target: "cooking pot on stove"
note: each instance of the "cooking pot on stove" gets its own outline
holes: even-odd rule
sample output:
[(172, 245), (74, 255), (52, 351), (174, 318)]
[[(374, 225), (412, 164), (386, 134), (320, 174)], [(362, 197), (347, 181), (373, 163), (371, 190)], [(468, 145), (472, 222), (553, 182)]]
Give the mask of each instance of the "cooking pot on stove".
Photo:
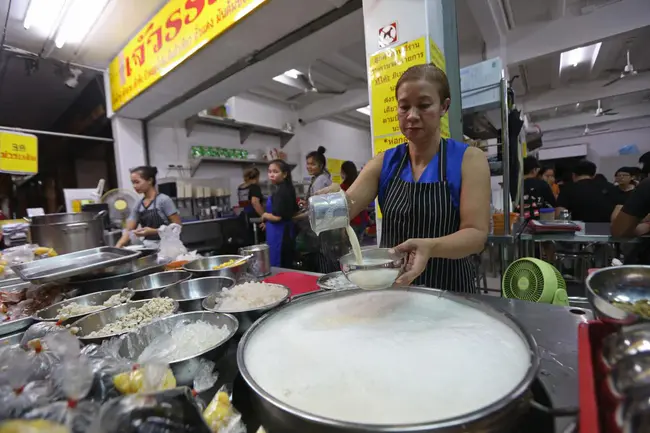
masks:
[[(306, 297), (299, 302), (291, 303), (259, 319), (244, 335), (238, 347), (237, 362), (242, 377), (251, 391), (251, 402), (263, 426), (272, 432), (295, 433), (401, 432), (444, 433), (478, 432), (485, 433), (502, 433), (511, 431), (523, 414), (530, 409), (531, 386), (536, 377), (540, 363), (537, 345), (533, 337), (510, 314), (499, 311), (478, 300), (435, 289), (412, 287), (375, 292), (356, 290), (323, 292)], [(516, 386), (489, 405), (461, 415), (436, 421), (407, 424), (365, 424), (335, 419), (303, 410), (291, 405), (278, 392), (265, 389), (254, 377), (262, 378), (261, 370), (250, 369), (246, 359), (247, 350), (257, 335), (264, 335), (256, 341), (270, 338), (278, 328), (270, 326), (274, 320), (284, 320), (292, 314), (320, 303), (326, 305), (349, 296), (372, 296), (376, 293), (404, 293), (413, 292), (448, 299), (483, 313), (507, 326), (527, 349), (530, 357), (529, 367), (519, 370), (526, 373), (512, 379)], [(403, 390), (394, 389), (396, 394), (406, 399), (410, 398)], [(360, 298), (348, 302), (356, 305), (364, 300)], [(336, 387), (333, 383), (332, 398), (337, 398)], [(311, 317), (312, 310), (304, 311), (303, 317)], [(307, 350), (311, 356), (318, 360), (318, 355)], [(326, 366), (313, 365), (315, 371)], [(477, 366), (484, 360), (475, 359)], [(300, 341), (291, 341), (298, 347)], [(399, 374), (397, 367), (394, 374)], [(283, 356), (291, 356), (290, 352)], [(309, 383), (302, 386), (309, 387)]]
[(25, 219), (30, 223), (31, 241), (39, 245), (53, 248), (59, 255), (104, 246), (104, 225), (103, 218), (107, 211), (102, 211), (98, 213), (87, 212), (48, 214), (40, 216), (35, 216), (30, 219)]

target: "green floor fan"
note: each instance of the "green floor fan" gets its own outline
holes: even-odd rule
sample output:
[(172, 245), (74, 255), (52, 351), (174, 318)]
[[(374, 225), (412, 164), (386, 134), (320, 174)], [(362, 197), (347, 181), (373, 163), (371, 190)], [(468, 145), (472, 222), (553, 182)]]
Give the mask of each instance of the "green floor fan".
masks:
[(559, 271), (552, 265), (542, 260), (534, 258), (521, 258), (510, 265), (504, 274), (502, 282), (502, 297), (564, 306), (568, 306), (569, 304), (565, 281)]

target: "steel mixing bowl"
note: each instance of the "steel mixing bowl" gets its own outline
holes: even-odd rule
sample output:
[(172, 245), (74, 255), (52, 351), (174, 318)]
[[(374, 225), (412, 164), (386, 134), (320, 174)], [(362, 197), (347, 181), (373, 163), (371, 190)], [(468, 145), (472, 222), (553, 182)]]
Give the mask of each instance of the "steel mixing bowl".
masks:
[(160, 292), (160, 297), (168, 297), (175, 300), (179, 303), (179, 309), (184, 312), (203, 311), (202, 301), (210, 295), (219, 292), (224, 288), (231, 288), (237, 283), (231, 278), (219, 276), (220, 277), (206, 277), (184, 281), (165, 289)]
[[(118, 332), (98, 337), (88, 337), (87, 335), (95, 331), (99, 331), (105, 326), (116, 321), (130, 313), (131, 310), (139, 308), (152, 300), (142, 300), (131, 302), (94, 313), (88, 315), (72, 323), (71, 326), (79, 328), (76, 336), (85, 344), (99, 344), (103, 341), (126, 333), (127, 332)], [(173, 301), (172, 315), (178, 310), (178, 302)]]
[(203, 321), (219, 327), (226, 326), (228, 333), (226, 338), (208, 348), (189, 356), (171, 361), (169, 365), (175, 376), (178, 386), (192, 386), (195, 375), (196, 376), (199, 359), (206, 359), (216, 362), (224, 355), (227, 349), (229, 340), (234, 336), (238, 328), (238, 320), (230, 314), (204, 311), (182, 313), (167, 317), (146, 325), (123, 337), (119, 350), (119, 355), (135, 361), (149, 344), (160, 335), (169, 333), (172, 329), (180, 323), (188, 324)]
[[(363, 264), (358, 264), (353, 252), (342, 256), (339, 260), (342, 272), (350, 282), (362, 289), (371, 290), (385, 289), (391, 287), (402, 271), (405, 261), (403, 255), (395, 252), (388, 248), (380, 248), (370, 247), (361, 249)], [(383, 272), (379, 278), (377, 271)]]
[(650, 316), (644, 317), (631, 310), (633, 304), (639, 301), (647, 300), (650, 304), (650, 266), (638, 265), (627, 265), (622, 266), (603, 268), (593, 273), (586, 278), (587, 296), (589, 301), (595, 311), (598, 318), (604, 322), (620, 325), (629, 325), (639, 322), (650, 321)]
[(610, 368), (619, 361), (627, 357), (632, 357), (641, 354), (645, 354), (650, 357), (650, 323), (639, 323), (631, 326), (622, 327), (618, 332), (607, 335), (602, 342), (602, 349), (601, 354), (603, 363), (606, 367)]
[(283, 287), (285, 289), (286, 293), (281, 299), (277, 301), (262, 307), (257, 307), (246, 310), (237, 311), (221, 310), (217, 304), (220, 293), (216, 293), (209, 296), (202, 301), (203, 309), (210, 311), (226, 313), (231, 314), (237, 318), (239, 322), (239, 328), (237, 334), (241, 335), (247, 331), (255, 321), (277, 307), (289, 302), (289, 298), (291, 293), (287, 287), (277, 284), (272, 285)]
[(102, 305), (105, 302), (111, 297), (122, 292), (122, 289), (118, 290), (109, 290), (71, 298), (57, 303), (36, 312), (32, 317), (37, 321), (57, 321), (59, 312), (60, 309), (70, 304), (75, 303), (84, 306), (99, 306), (97, 310), (70, 316), (63, 320), (61, 324), (66, 324), (71, 323), (87, 315), (110, 308)]
[(140, 277), (128, 282), (126, 287), (135, 291), (133, 298), (134, 300), (143, 299), (148, 299), (159, 296), (160, 291), (175, 285), (181, 282), (189, 280), (193, 275), (184, 271), (166, 271)]
[[(243, 260), (247, 256), (237, 255), (220, 255), (218, 256), (205, 257), (190, 262), (184, 265), (182, 269), (193, 274), (194, 277), (223, 276), (231, 278), (237, 281), (247, 273), (249, 260)], [(220, 269), (215, 269), (213, 268), (223, 264), (231, 260), (242, 260), (242, 263), (232, 266)]]

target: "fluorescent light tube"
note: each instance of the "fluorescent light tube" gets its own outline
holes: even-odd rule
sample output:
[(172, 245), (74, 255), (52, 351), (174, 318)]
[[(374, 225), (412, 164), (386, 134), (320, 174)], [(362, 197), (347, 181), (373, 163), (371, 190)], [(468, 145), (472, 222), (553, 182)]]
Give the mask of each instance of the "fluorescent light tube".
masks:
[(55, 43), (58, 48), (62, 48), (67, 43), (79, 43), (83, 41), (93, 25), (94, 25), (107, 4), (108, 0), (74, 0), (74, 3), (69, 7), (64, 16), (55, 38)]
[(66, 0), (31, 0), (29, 4), (23, 24), (24, 28), (28, 30), (31, 28), (49, 36), (59, 16), (61, 11), (65, 5)]

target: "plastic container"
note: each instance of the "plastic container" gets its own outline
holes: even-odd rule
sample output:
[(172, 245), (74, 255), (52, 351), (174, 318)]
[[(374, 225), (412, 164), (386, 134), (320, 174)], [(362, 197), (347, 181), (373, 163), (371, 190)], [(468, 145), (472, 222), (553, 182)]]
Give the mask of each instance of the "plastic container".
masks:
[[(492, 219), (493, 217), (493, 233), (496, 235), (505, 235), (505, 228), (504, 213), (494, 213)], [(511, 228), (510, 233), (512, 233), (512, 226), (517, 220), (520, 214), (512, 212), (510, 214), (510, 226)]]
[(553, 208), (543, 208), (539, 210), (540, 218), (540, 220), (545, 221), (550, 221), (555, 220), (555, 209)]

